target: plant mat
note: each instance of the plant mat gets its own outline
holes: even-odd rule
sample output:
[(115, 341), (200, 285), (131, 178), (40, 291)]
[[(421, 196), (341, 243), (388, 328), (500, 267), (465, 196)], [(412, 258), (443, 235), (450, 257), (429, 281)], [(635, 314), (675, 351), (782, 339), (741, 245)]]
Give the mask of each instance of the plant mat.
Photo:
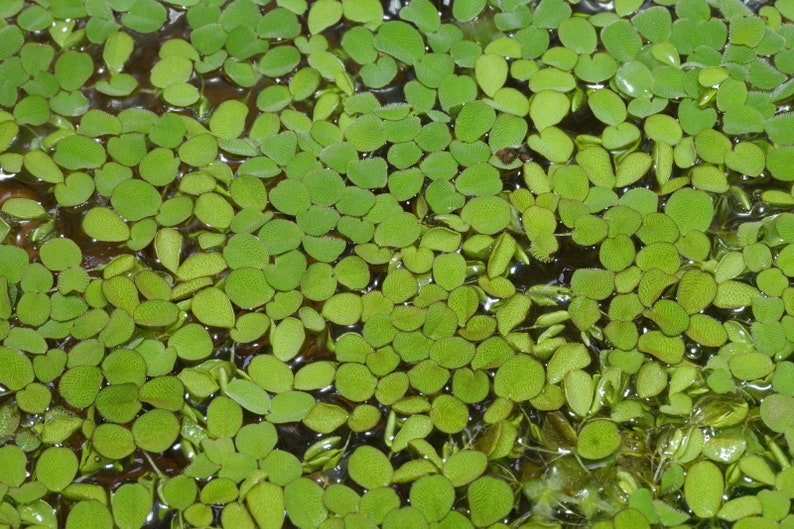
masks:
[(380, 2), (373, 0), (4, 0), (0, 10), (0, 527), (91, 529), (162, 527), (389, 529), (407, 528), (678, 527), (792, 528), (794, 488), (794, 286), (794, 112), (794, 1), (748, 6), (736, 0), (639, 1), (479, 0)]

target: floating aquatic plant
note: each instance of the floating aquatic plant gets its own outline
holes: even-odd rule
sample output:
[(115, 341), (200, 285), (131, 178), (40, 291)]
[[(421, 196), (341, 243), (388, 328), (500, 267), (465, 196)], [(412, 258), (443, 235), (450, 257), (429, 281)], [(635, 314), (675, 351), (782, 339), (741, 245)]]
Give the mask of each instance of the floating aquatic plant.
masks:
[(785, 0), (753, 9), (737, 0), (617, 1), (611, 6), (556, 0), (413, 0), (396, 5), (370, 0), (129, 0), (9, 1), (0, 8), (0, 527), (82, 528), (195, 527), (323, 528), (384, 527), (691, 527), (721, 524), (742, 529), (792, 526), (794, 419), (794, 213), (794, 117), (788, 108), (794, 93), (794, 5)]

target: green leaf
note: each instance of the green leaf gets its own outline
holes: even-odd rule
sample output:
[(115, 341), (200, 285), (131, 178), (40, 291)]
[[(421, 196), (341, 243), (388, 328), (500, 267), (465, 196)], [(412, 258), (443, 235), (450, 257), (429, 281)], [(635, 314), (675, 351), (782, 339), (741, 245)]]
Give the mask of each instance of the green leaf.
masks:
[(242, 425), (243, 418), (242, 409), (235, 401), (230, 398), (223, 396), (216, 396), (210, 403), (207, 409), (207, 424), (208, 432), (214, 437), (234, 437)]
[(234, 326), (235, 318), (233, 310), (229, 299), (224, 292), (216, 288), (210, 288), (199, 291), (193, 298), (191, 304), (191, 310), (198, 320), (206, 325), (218, 327), (229, 328)]
[(213, 343), (209, 334), (202, 326), (195, 323), (189, 323), (175, 332), (168, 340), (168, 346), (174, 348), (178, 357), (190, 361), (202, 360), (208, 357), (212, 353), (213, 347)]
[(551, 162), (562, 163), (570, 159), (574, 149), (574, 144), (570, 137), (560, 129), (554, 126), (550, 126), (542, 130), (539, 135), (530, 135), (527, 142), (529, 147)]
[(337, 23), (341, 18), (343, 14), (343, 7), (341, 3), (335, 0), (320, 0), (313, 3), (308, 14), (308, 25), (309, 31), (313, 34), (318, 34)]
[(70, 50), (59, 56), (55, 63), (54, 72), (57, 80), (64, 91), (72, 91), (80, 89), (92, 75), (94, 70), (92, 59), (87, 53)]
[(540, 28), (556, 28), (571, 16), (572, 10), (568, 4), (560, 0), (542, 0), (538, 5), (533, 16), (533, 21), (534, 25)]
[(19, 132), (19, 127), (14, 120), (8, 120), (0, 122), (0, 152), (5, 152)]
[(545, 90), (552, 90), (562, 92), (569, 92), (575, 88), (576, 84), (575, 77), (568, 72), (552, 67), (541, 69), (532, 74), (529, 80), (529, 84), (531, 92), (539, 92)]
[(96, 85), (97, 91), (106, 95), (117, 97), (124, 97), (130, 95), (138, 85), (138, 81), (134, 77), (129, 74), (121, 73), (110, 77), (110, 81), (102, 80), (98, 81)]
[[(342, 2), (344, 15), (348, 20), (365, 24), (370, 23), (377, 24), (382, 20), (384, 12), (381, 3), (374, 0), (345, 0)], [(401, 11), (400, 16), (404, 18)]]
[(670, 116), (662, 114), (656, 114), (647, 118), (644, 125), (644, 129), (647, 135), (655, 141), (661, 141), (673, 146), (678, 144), (682, 137), (682, 132), (680, 124)]
[(454, 0), (452, 10), (453, 15), (456, 20), (462, 22), (468, 22), (472, 20), (480, 13), (487, 3), (486, 0)]
[(690, 314), (694, 314), (706, 308), (713, 300), (716, 295), (717, 289), (717, 285), (712, 275), (701, 271), (692, 270), (684, 273), (679, 283), (676, 297), (679, 304)]
[(442, 108), (447, 111), (460, 105), (463, 105), (475, 100), (477, 93), (477, 86), (475, 80), (470, 77), (450, 74), (440, 80), (438, 88), (438, 98)]
[(374, 394), (377, 380), (365, 366), (357, 364), (347, 363), (339, 367), (336, 374), (336, 385), (341, 395), (355, 402), (362, 402), (367, 400)]
[(616, 73), (615, 78), (617, 88), (627, 96), (632, 97), (649, 96), (652, 88), (656, 89), (658, 87), (654, 84), (654, 79), (649, 69), (642, 63), (638, 61), (629, 61), (619, 67)]
[(730, 43), (736, 45), (742, 45), (754, 48), (760, 43), (764, 36), (765, 25), (763, 19), (755, 16), (735, 16), (730, 19), (729, 35)]
[(21, 220), (25, 220), (46, 218), (47, 213), (39, 203), (31, 199), (14, 197), (6, 200), (2, 206), (2, 211), (10, 216)]
[(580, 55), (574, 70), (578, 78), (588, 82), (594, 83), (603, 81), (612, 77), (616, 72), (618, 65), (614, 58), (607, 53), (597, 52), (591, 57), (584, 55)]
[(704, 130), (709, 129), (715, 124), (717, 117), (716, 111), (712, 108), (708, 107), (703, 109), (699, 108), (696, 102), (692, 99), (686, 98), (681, 101), (678, 110), (678, 118), (681, 124), (682, 128), (687, 134), (694, 135)]
[(487, 476), (476, 479), (468, 486), (468, 502), (471, 515), (471, 521), (478, 527), (489, 526), (506, 517), (513, 508), (513, 493), (510, 487), (506, 482), (491, 476)]
[(193, 63), (186, 57), (179, 55), (170, 55), (163, 58), (153, 66), (150, 75), (150, 81), (153, 86), (161, 89), (165, 89), (172, 85), (179, 83), (186, 83), (190, 78), (193, 72)]
[(147, 182), (140, 180), (130, 179), (119, 183), (114, 189), (111, 196), (111, 202), (116, 212), (126, 219), (132, 221), (137, 221), (147, 217), (155, 216), (159, 212), (162, 201), (160, 194), (157, 189)]
[(665, 336), (659, 331), (654, 331), (645, 332), (641, 335), (637, 346), (640, 351), (648, 353), (654, 356), (660, 360), (669, 364), (677, 364), (682, 360), (684, 352), (684, 345), (679, 336)]
[(0, 384), (12, 391), (18, 391), (33, 381), (34, 375), (32, 364), (25, 354), (20, 351), (2, 346), (0, 349), (0, 361), (5, 366), (0, 375)]
[(760, 410), (762, 419), (765, 425), (775, 432), (781, 433), (784, 432), (794, 425), (791, 414), (792, 409), (794, 409), (794, 398), (788, 395), (778, 394), (771, 394), (763, 399)]
[(641, 10), (630, 19), (638, 32), (654, 43), (659, 43), (665, 41), (670, 35), (672, 28), (672, 21), (670, 11), (662, 6), (656, 6)]
[(206, 166), (216, 158), (218, 150), (216, 138), (209, 134), (200, 134), (191, 138), (180, 146), (178, 151), (180, 159), (187, 164), (196, 167)]
[(479, 101), (475, 101), (464, 105), (457, 117), (455, 124), (456, 137), (460, 140), (466, 142), (472, 142), (478, 139), (492, 128), (496, 118), (494, 110), (489, 106)]
[(136, 307), (133, 316), (137, 325), (152, 327), (162, 327), (170, 325), (177, 321), (179, 314), (179, 309), (175, 304), (162, 300), (152, 300), (150, 301), (145, 301)]
[(43, 125), (50, 117), (50, 110), (46, 99), (39, 95), (27, 96), (16, 104), (14, 108), (14, 116), (18, 124), (25, 125), (32, 125), (36, 126)]
[(16, 54), (22, 47), (25, 41), (25, 34), (15, 25), (5, 25), (0, 31), (0, 41), (4, 43), (0, 49), (0, 59), (3, 60), (7, 59)]
[(494, 234), (506, 227), (510, 220), (510, 206), (507, 202), (500, 198), (495, 196), (479, 196), (467, 201), (461, 213), (461, 217), (472, 225), (477, 232), (488, 235)]
[(696, 230), (702, 232), (706, 232), (711, 225), (713, 217), (713, 210), (712, 201), (708, 194), (702, 191), (685, 188), (673, 193), (669, 198), (665, 207), (665, 213), (671, 217), (677, 224), (681, 233), (684, 234), (691, 230)]
[(36, 5), (25, 9), (19, 14), (17, 22), (21, 28), (27, 31), (40, 31), (49, 27), (53, 21), (53, 17), (51, 13), (40, 6)]
[(278, 527), (283, 524), (284, 512), (284, 494), (282, 488), (271, 483), (263, 481), (256, 484), (248, 493), (245, 500), (249, 511), (259, 527), (263, 529), (269, 529)]
[(233, 399), (244, 408), (254, 413), (261, 415), (265, 415), (269, 410), (270, 399), (266, 392), (252, 382), (242, 379), (233, 379), (227, 386), (226, 391), (226, 395)]
[(114, 526), (112, 516), (107, 507), (95, 499), (90, 500), (82, 500), (76, 503), (71, 509), (66, 519), (65, 528), (70, 529), (90, 528), (93, 529), (110, 529)]
[(172, 411), (177, 411), (181, 408), (184, 391), (184, 387), (182, 382), (178, 378), (170, 376), (161, 376), (152, 379), (145, 383), (140, 389), (139, 397), (142, 402), (149, 404), (155, 407)]
[(136, 483), (128, 483), (120, 486), (113, 494), (111, 499), (111, 503), (114, 520), (117, 526), (123, 529), (133, 529), (144, 525), (151, 509), (153, 500), (151, 495), (144, 486)]
[(7, 445), (0, 448), (0, 462), (3, 462), (0, 466), (0, 483), (10, 487), (19, 487), (24, 481), (27, 475), (26, 466), (27, 462), (27, 458), (25, 454), (20, 448), (15, 445)]
[(565, 94), (551, 90), (544, 90), (534, 95), (530, 101), (529, 114), (537, 130), (541, 131), (547, 127), (559, 123), (568, 114), (570, 106), (570, 102), (568, 98)]
[(684, 486), (684, 498), (691, 509), (699, 517), (706, 518), (714, 516), (720, 508), (724, 488), (723, 475), (715, 464), (708, 461), (701, 461), (692, 465), (687, 471)]
[(116, 384), (102, 388), (96, 398), (96, 402), (97, 410), (109, 421), (117, 423), (125, 423), (131, 421), (142, 407), (138, 399), (138, 389), (137, 385), (130, 383), (124, 384)]
[(468, 408), (462, 401), (451, 395), (442, 394), (436, 397), (433, 401), (430, 416), (436, 429), (442, 432), (450, 434), (461, 432), (467, 426), (469, 418), (469, 412)]
[(297, 526), (302, 527), (317, 526), (327, 517), (328, 513), (323, 501), (323, 489), (312, 480), (305, 478), (300, 478), (288, 483), (284, 490), (284, 501), (287, 514), (292, 522)]
[(132, 435), (135, 440), (135, 445), (144, 450), (155, 453), (166, 451), (173, 445), (179, 434), (179, 422), (172, 412), (162, 409), (155, 409), (148, 411), (136, 419), (132, 426)]
[(427, 0), (418, 0), (407, 5), (400, 10), (400, 18), (407, 21), (414, 23), (423, 33), (427, 34), (438, 30), (440, 25), (440, 18), (437, 10), (433, 4)]
[(494, 380), (494, 391), (497, 396), (509, 398), (518, 402), (533, 398), (540, 392), (545, 382), (545, 373), (542, 366), (530, 357), (525, 355), (516, 355), (511, 358), (501, 365)]
[(483, 54), (476, 59), (475, 66), (475, 77), (483, 92), (490, 97), (494, 97), (498, 89), (502, 87), (507, 79), (508, 73), (508, 65), (504, 58), (500, 56), (492, 54)]
[(375, 35), (373, 42), (375, 48), (384, 53), (391, 56), (400, 61), (409, 65), (416, 63), (425, 54), (425, 45), (420, 33), (407, 23), (400, 21), (388, 21), (381, 25)]
[(574, 293), (585, 296), (591, 299), (598, 300), (606, 299), (614, 290), (614, 274), (608, 270), (588, 269), (579, 269), (574, 272), (571, 282), (572, 289)]
[(781, 113), (783, 114), (778, 114), (766, 121), (765, 129), (771, 140), (777, 144), (786, 145), (794, 144), (794, 135), (791, 134), (791, 128), (794, 123), (794, 113)]
[(50, 447), (43, 451), (37, 460), (35, 470), (37, 479), (51, 491), (60, 492), (70, 484), (76, 475), (78, 468), (78, 462), (77, 458), (72, 451), (66, 448), (58, 447)]
[(298, 320), (294, 318), (286, 318), (277, 325), (271, 326), (271, 341), (274, 356), (283, 361), (287, 361), (295, 357), (298, 353), (305, 340), (305, 330), (302, 323)]
[(188, 107), (199, 101), (200, 97), (200, 92), (196, 87), (188, 83), (182, 82), (176, 82), (168, 85), (163, 92), (163, 98), (170, 104), (176, 107)]
[(579, 433), (577, 441), (577, 451), (581, 457), (588, 459), (602, 459), (614, 453), (621, 445), (621, 439), (620, 434), (615, 423), (610, 420), (602, 420), (598, 419), (586, 423)]
[(130, 6), (128, 11), (122, 15), (121, 22), (125, 27), (141, 33), (151, 33), (156, 31), (161, 28), (166, 21), (167, 17), (167, 10), (163, 5), (153, 0), (134, 0)]
[(83, 229), (87, 235), (98, 241), (109, 242), (124, 242), (128, 240), (130, 235), (130, 230), (126, 223), (114, 212), (108, 208), (100, 207), (95, 207), (88, 211), (83, 220)]
[(794, 148), (788, 147), (779, 147), (768, 153), (766, 164), (775, 179), (785, 181), (789, 181), (794, 180), (794, 171), (791, 164), (794, 160)]
[(94, 431), (91, 439), (96, 452), (103, 457), (112, 460), (117, 460), (122, 459), (130, 455), (135, 449), (135, 445), (132, 434), (129, 429), (117, 424), (103, 423), (98, 426)]
[(210, 119), (209, 126), (211, 132), (217, 136), (223, 138), (235, 138), (241, 135), (245, 127), (245, 122), (248, 111), (248, 107), (240, 101), (232, 100), (228, 100), (220, 104), (215, 110)]
[(106, 160), (106, 153), (100, 144), (84, 136), (78, 135), (72, 135), (65, 138), (58, 142), (56, 146), (56, 150), (53, 157), (56, 163), (69, 170), (86, 169), (93, 169), (101, 166)]
[(629, 21), (619, 19), (604, 27), (601, 32), (601, 38), (606, 49), (612, 57), (621, 62), (631, 61), (639, 51), (642, 45), (642, 41), (634, 28)]
[(353, 121), (344, 131), (345, 137), (358, 151), (363, 152), (373, 151), (383, 146), (386, 140), (386, 132), (380, 119), (376, 116), (372, 114), (366, 114)]
[(594, 27), (587, 19), (578, 17), (571, 17), (561, 23), (558, 29), (558, 34), (561, 41), (565, 47), (571, 49), (581, 55), (588, 55), (593, 53), (597, 46), (597, 35)]
[(129, 35), (123, 32), (115, 32), (108, 36), (105, 42), (102, 57), (109, 71), (116, 73), (120, 73), (123, 69), (125, 64), (134, 50), (134, 41)]
[(732, 170), (751, 176), (758, 176), (763, 169), (764, 165), (764, 157), (762, 152), (753, 144), (745, 142), (740, 142), (734, 146), (732, 151), (725, 153), (725, 164)]
[(625, 105), (620, 97), (615, 93), (608, 89), (600, 89), (591, 94), (588, 100), (588, 104), (596, 117), (601, 121), (609, 125), (617, 126), (625, 120), (627, 116)]
[(393, 473), (393, 468), (387, 457), (379, 450), (371, 446), (363, 445), (356, 448), (350, 456), (348, 463), (348, 471), (352, 480), (365, 488), (370, 489), (390, 485)]
[(374, 240), (379, 246), (386, 247), (393, 247), (402, 248), (408, 246), (412, 243), (419, 237), (420, 229), (417, 219), (413, 215), (406, 213), (402, 213), (387, 218), (377, 226), (374, 235)]

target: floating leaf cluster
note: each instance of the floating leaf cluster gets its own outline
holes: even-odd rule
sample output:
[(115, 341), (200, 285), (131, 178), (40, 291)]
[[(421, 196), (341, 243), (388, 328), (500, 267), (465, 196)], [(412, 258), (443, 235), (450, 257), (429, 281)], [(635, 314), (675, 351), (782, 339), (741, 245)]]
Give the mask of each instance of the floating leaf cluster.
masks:
[(794, 2), (781, 0), (753, 11), (738, 0), (616, 0), (613, 5), (559, 0), (413, 0), (396, 4), (369, 0), (67, 0), (32, 2), (9, 0), (0, 5), (0, 527), (93, 528), (186, 527), (355, 529), (591, 526), (613, 528), (732, 526), (738, 528), (794, 527), (794, 361), (794, 112)]

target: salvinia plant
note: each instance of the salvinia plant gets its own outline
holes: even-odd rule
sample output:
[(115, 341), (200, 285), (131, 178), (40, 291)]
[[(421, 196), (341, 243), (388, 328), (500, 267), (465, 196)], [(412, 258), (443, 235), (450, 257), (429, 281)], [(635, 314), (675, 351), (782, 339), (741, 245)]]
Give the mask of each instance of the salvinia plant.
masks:
[(794, 360), (794, 112), (794, 0), (746, 5), (738, 0), (478, 0), (381, 2), (376, 0), (1, 0), (0, 21), (0, 528), (94, 529), (183, 528), (418, 529), (584, 527), (631, 529), (674, 527), (794, 528)]

